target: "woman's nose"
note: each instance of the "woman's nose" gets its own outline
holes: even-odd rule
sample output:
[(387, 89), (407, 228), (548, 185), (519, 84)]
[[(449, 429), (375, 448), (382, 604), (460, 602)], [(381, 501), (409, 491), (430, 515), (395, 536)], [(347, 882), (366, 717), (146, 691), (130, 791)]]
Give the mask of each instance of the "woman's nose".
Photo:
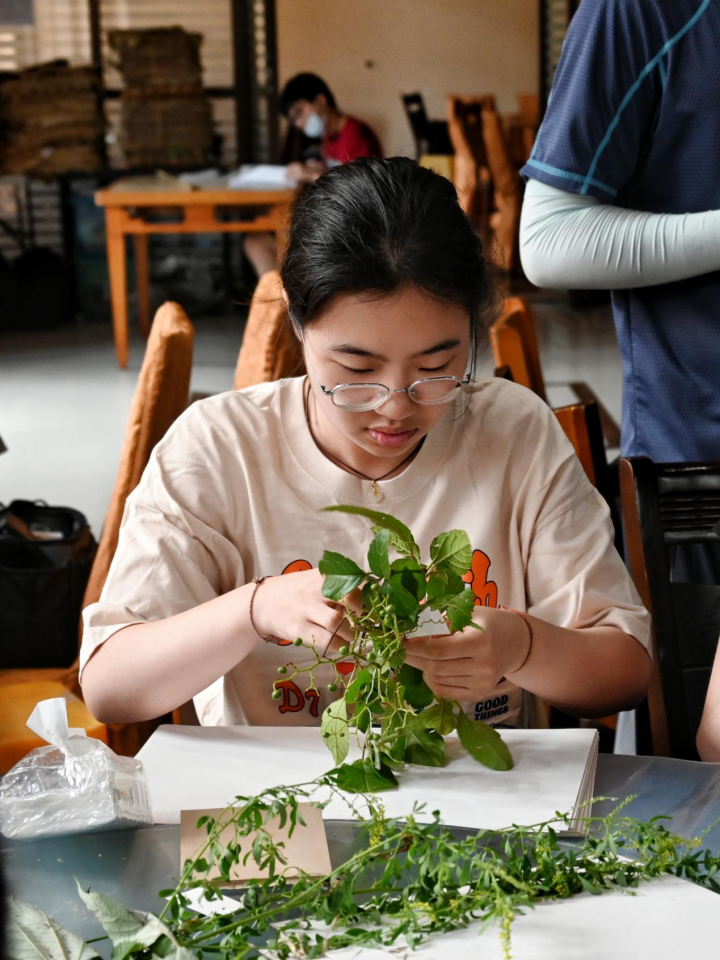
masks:
[(376, 409), (389, 419), (396, 420), (406, 419), (414, 414), (416, 406), (415, 402), (411, 398), (406, 390), (399, 390), (391, 392), (388, 398)]

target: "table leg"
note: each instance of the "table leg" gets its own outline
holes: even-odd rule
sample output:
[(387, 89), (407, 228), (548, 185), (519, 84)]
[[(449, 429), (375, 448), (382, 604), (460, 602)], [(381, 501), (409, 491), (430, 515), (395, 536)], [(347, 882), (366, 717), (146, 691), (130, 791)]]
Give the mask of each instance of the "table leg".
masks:
[(123, 369), (127, 367), (128, 355), (128, 319), (126, 277), (126, 240), (125, 235), (117, 222), (116, 211), (107, 209), (106, 216), (107, 251), (115, 348), (119, 366)]
[(150, 329), (150, 290), (149, 269), (148, 234), (133, 234), (139, 317), (140, 329), (143, 336), (147, 337)]

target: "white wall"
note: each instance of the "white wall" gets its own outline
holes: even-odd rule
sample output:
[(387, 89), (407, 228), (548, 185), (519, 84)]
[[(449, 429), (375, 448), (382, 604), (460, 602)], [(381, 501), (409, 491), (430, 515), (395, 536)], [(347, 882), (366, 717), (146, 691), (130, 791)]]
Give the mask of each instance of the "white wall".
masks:
[(444, 119), (446, 94), (496, 93), (500, 112), (514, 112), (516, 93), (537, 91), (539, 36), (537, 0), (277, 0), (277, 20), (280, 85), (299, 71), (316, 72), (326, 80), (343, 110), (368, 121), (380, 136), (387, 155), (414, 155), (413, 143), (400, 100), (400, 93), (422, 91), (430, 118)]

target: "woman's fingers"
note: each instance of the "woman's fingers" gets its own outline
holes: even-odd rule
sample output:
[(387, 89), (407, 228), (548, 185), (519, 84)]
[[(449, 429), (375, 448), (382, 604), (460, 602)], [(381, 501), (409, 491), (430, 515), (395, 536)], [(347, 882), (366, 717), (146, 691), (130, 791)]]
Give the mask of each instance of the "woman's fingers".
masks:
[(425, 675), (440, 679), (446, 679), (452, 677), (466, 677), (473, 667), (474, 661), (470, 658), (463, 657), (450, 660), (432, 660), (428, 658), (407, 655), (405, 662), (418, 669), (422, 670)]

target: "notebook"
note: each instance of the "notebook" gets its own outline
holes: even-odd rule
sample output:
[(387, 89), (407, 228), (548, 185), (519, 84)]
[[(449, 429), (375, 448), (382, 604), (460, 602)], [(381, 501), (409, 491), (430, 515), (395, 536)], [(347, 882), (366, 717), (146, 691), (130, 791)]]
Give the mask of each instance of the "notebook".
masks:
[[(598, 751), (597, 731), (586, 729), (537, 730), (502, 730), (502, 735), (514, 757), (514, 769), (503, 772), (489, 770), (472, 759), (454, 736), (446, 739), (446, 765), (441, 768), (407, 765), (399, 775), (399, 788), (381, 794), (388, 817), (403, 817), (411, 812), (415, 803), (426, 805), (418, 820), (431, 821), (433, 810), (440, 810), (445, 825), (476, 829), (499, 829), (515, 825), (530, 825), (550, 819), (559, 811), (571, 813), (570, 829), (559, 833), (575, 837), (583, 832), (579, 817), (591, 811), (587, 805), (593, 794)], [(251, 796), (269, 787), (310, 782), (334, 766), (317, 727), (201, 727), (166, 725), (159, 727), (136, 756), (143, 762), (149, 783), (153, 816), (155, 823), (180, 823), (180, 811), (224, 807), (238, 794)], [(333, 798), (323, 812), (326, 819), (352, 819), (352, 814), (341, 798)], [(349, 760), (360, 756), (356, 747)]]

